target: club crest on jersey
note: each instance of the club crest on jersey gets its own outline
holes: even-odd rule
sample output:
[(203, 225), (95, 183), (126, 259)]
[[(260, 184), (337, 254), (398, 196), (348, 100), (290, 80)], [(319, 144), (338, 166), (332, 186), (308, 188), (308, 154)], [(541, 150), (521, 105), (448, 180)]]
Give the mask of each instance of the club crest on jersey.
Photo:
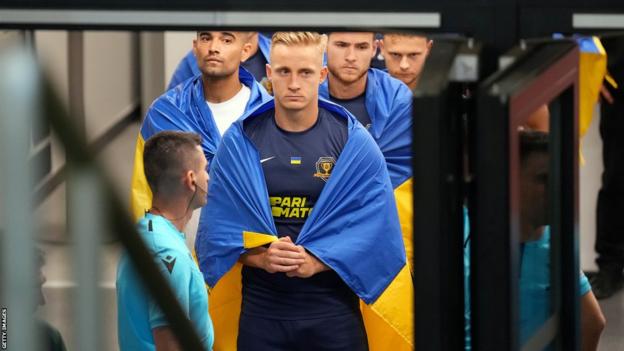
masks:
[(320, 157), (316, 163), (316, 173), (314, 173), (314, 177), (320, 178), (324, 181), (327, 181), (334, 167), (335, 163), (335, 159), (332, 157)]

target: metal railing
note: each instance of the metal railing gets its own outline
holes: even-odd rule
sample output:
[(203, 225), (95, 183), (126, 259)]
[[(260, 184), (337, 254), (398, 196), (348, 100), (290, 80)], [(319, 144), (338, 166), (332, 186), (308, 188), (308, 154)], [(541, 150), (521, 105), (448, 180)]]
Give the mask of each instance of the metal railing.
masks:
[(2, 236), (3, 278), (0, 290), (6, 302), (2, 303), (7, 317), (8, 347), (13, 350), (36, 350), (33, 313), (35, 303), (34, 284), (35, 280), (33, 223), (30, 218), (33, 207), (33, 170), (29, 167), (28, 158), (29, 138), (32, 125), (40, 120), (46, 121), (57, 135), (65, 150), (70, 191), (70, 207), (72, 214), (68, 225), (77, 244), (74, 255), (76, 259), (78, 290), (76, 311), (78, 344), (80, 350), (95, 349), (100, 342), (98, 321), (101, 316), (98, 309), (97, 288), (97, 249), (104, 225), (109, 226), (112, 233), (121, 244), (133, 263), (146, 289), (161, 308), (181, 346), (185, 350), (202, 350), (203, 346), (193, 326), (183, 311), (164, 277), (160, 273), (151, 255), (136, 230), (130, 214), (90, 152), (84, 135), (77, 132), (62, 104), (49, 83), (40, 73), (31, 52), (22, 48), (13, 48), (0, 55), (0, 119), (0, 185), (0, 203), (2, 207), (2, 222), (5, 230)]

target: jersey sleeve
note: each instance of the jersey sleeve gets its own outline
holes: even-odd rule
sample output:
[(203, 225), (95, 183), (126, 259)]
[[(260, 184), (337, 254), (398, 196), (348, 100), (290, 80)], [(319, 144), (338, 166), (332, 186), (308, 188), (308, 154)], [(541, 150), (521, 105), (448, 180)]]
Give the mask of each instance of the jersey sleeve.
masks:
[[(190, 284), (192, 272), (188, 264), (188, 260), (178, 252), (171, 250), (164, 250), (155, 255), (156, 264), (162, 274), (168, 282), (181, 307), (187, 316), (189, 315), (190, 299)], [(149, 302), (149, 321), (151, 329), (169, 324), (164, 314), (154, 299), (150, 295)]]
[(591, 286), (588, 280), (588, 279), (582, 271), (580, 271), (579, 278), (580, 296), (583, 296), (591, 291)]

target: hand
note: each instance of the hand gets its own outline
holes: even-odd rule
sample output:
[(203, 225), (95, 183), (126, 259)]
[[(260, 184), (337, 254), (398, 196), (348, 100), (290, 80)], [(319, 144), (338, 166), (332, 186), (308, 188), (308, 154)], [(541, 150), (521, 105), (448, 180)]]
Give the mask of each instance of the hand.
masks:
[(305, 256), (297, 246), (292, 241), (289, 236), (285, 236), (276, 241), (272, 242), (269, 247), (264, 253), (261, 268), (270, 273), (283, 272), (291, 272), (300, 268), (300, 265), (305, 262)]
[(603, 99), (604, 100), (608, 103), (613, 105), (614, 99), (606, 86), (604, 84), (601, 86), (600, 93)]
[(287, 277), (291, 277), (308, 278), (320, 272), (325, 271), (330, 269), (314, 256), (307, 252), (303, 246), (299, 245), (295, 246), (304, 257), (304, 263), (300, 264), (296, 270), (293, 270), (286, 273)]

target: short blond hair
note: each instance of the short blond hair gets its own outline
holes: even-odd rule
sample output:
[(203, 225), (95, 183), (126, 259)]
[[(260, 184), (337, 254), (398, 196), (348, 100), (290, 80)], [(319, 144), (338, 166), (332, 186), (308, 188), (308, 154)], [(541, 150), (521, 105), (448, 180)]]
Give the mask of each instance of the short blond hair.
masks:
[(321, 54), (321, 56), (324, 52), (327, 44), (327, 36), (316, 32), (275, 32), (272, 37), (272, 41), (271, 46), (272, 50), (276, 45), (295, 46), (316, 46)]

